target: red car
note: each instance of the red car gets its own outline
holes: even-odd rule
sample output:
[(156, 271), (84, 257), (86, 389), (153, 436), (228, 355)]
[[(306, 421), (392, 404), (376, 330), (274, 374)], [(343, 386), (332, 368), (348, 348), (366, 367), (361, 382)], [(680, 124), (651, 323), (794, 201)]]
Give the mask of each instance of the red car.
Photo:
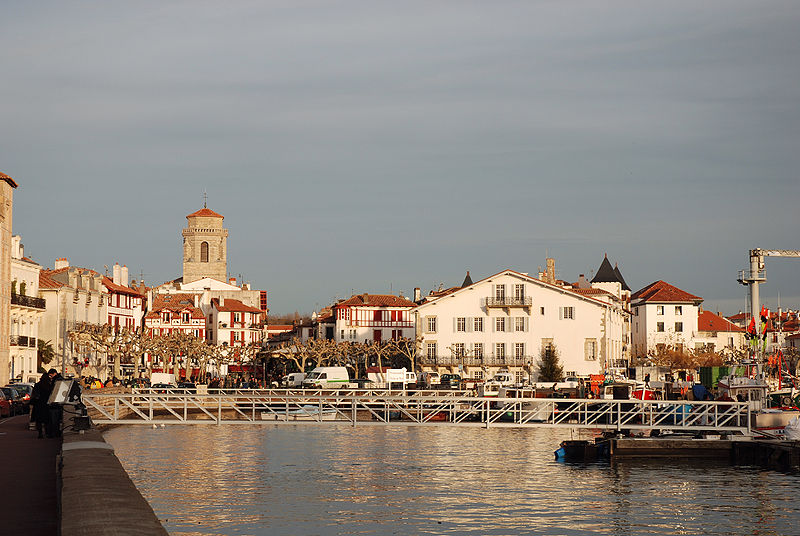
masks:
[(6, 397), (5, 393), (0, 389), (0, 418), (5, 417), (11, 417), (13, 414), (13, 401)]

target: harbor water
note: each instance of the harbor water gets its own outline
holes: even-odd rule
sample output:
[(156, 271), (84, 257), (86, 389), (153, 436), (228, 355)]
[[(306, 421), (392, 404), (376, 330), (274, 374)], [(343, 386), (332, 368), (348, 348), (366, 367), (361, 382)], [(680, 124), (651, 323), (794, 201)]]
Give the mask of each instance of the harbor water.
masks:
[(489, 534), (636, 535), (642, 534), (785, 535), (798, 533), (800, 522), (800, 476), (757, 469), (730, 466), (725, 460), (692, 462), (678, 460), (628, 461), (615, 463), (567, 464), (554, 460), (553, 451), (561, 440), (570, 438), (570, 431), (546, 429), (491, 429), (450, 427), (362, 426), (305, 423), (296, 425), (117, 427), (104, 434), (125, 468), (172, 536), (221, 535)]

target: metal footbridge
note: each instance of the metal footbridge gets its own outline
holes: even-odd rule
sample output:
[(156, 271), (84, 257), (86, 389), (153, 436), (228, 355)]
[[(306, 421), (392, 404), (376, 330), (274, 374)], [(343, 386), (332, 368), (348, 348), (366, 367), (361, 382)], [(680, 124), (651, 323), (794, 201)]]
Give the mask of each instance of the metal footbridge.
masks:
[(470, 391), (438, 391), (388, 392), (384, 390), (296, 390), (288, 389), (252, 390), (211, 390), (207, 393), (199, 394), (174, 389), (157, 391), (145, 389), (131, 393), (106, 394), (101, 391), (85, 391), (81, 398), (96, 425), (139, 425), (262, 424), (339, 423), (353, 426), (392, 425), (579, 428), (606, 430), (652, 430), (694, 433), (725, 433), (751, 435), (753, 411), (749, 402), (680, 401), (477, 397)]

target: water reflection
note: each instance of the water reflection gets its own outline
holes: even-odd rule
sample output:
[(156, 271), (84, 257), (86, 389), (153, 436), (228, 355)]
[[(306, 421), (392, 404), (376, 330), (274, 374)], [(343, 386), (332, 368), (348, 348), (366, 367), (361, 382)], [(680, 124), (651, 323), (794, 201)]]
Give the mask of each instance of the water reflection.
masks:
[(800, 479), (791, 475), (730, 467), (725, 463), (647, 462), (575, 465), (553, 462), (552, 451), (564, 437), (562, 432), (541, 429), (531, 430), (430, 427), (356, 427), (302, 424), (236, 427), (178, 426), (159, 429), (136, 427), (111, 429), (106, 435), (126, 469), (172, 535), (351, 534), (628, 534), (790, 534), (800, 519), (800, 508), (792, 499), (800, 490)]

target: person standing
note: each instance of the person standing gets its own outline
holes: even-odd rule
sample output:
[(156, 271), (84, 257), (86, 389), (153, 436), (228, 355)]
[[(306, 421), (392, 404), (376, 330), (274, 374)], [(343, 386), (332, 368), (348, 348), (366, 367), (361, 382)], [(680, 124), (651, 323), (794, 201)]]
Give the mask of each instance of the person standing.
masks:
[(46, 427), (49, 420), (48, 399), (52, 390), (52, 382), (48, 373), (43, 373), (38, 382), (34, 385), (31, 396), (32, 410), (32, 419), (35, 423), (38, 434), (38, 438), (43, 438), (43, 427)]
[[(48, 415), (48, 419), (46, 423), (46, 434), (48, 438), (57, 437), (61, 435), (61, 431), (60, 427), (62, 415), (62, 404), (47, 404)], [(47, 372), (50, 379), (50, 386), (48, 394), (45, 400), (46, 402), (55, 386), (57, 381), (63, 380), (63, 377), (58, 373), (56, 369), (52, 368)]]

